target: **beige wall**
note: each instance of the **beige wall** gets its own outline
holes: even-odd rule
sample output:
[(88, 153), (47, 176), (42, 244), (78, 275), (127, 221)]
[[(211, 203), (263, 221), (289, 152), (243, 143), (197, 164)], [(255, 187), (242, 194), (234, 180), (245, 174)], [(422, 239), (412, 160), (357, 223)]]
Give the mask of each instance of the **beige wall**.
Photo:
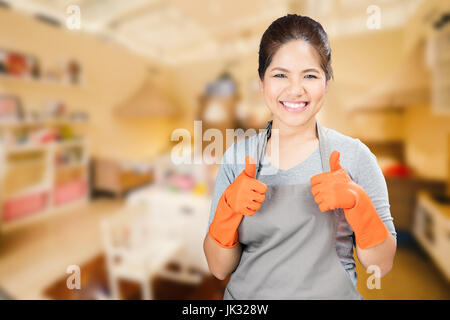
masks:
[(449, 176), (449, 161), (450, 151), (448, 147), (450, 136), (450, 116), (435, 115), (430, 110), (430, 106), (411, 106), (407, 111), (405, 118), (405, 131), (406, 153), (409, 164), (421, 175), (433, 179), (447, 179)]
[(334, 80), (330, 84), (330, 90), (323, 110), (319, 115), (323, 123), (345, 134), (367, 140), (392, 140), (401, 139), (403, 130), (401, 120), (397, 114), (367, 113), (362, 112), (350, 114), (348, 112), (350, 103), (355, 99), (365, 94), (384, 81), (395, 70), (401, 59), (403, 32), (400, 28), (392, 30), (338, 37), (329, 41), (332, 51), (332, 65), (334, 73)]
[(159, 72), (155, 77), (154, 84), (162, 90), (169, 90), (172, 75), (170, 71), (153, 64), (115, 44), (109, 43), (91, 35), (46, 25), (22, 14), (0, 8), (0, 47), (37, 56), (43, 66), (74, 57), (81, 63), (84, 75), (84, 82), (81, 88), (62, 85), (0, 78), (0, 91), (19, 95), (28, 110), (38, 109), (45, 101), (59, 99), (65, 102), (70, 110), (86, 110), (89, 114), (89, 124), (82, 127), (83, 132), (89, 137), (91, 144), (91, 153), (96, 156), (132, 159), (150, 158), (168, 145), (171, 129), (177, 124), (174, 120), (162, 118), (147, 118), (136, 121), (119, 118), (113, 114), (113, 109), (116, 104), (125, 100), (133, 91), (137, 89), (148, 74), (149, 66), (158, 68)]

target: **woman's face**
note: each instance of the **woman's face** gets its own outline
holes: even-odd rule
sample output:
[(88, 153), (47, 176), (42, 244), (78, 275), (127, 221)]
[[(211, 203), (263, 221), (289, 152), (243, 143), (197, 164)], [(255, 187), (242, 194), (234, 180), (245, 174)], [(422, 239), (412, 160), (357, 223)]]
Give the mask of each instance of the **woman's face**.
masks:
[(274, 55), (270, 64), (267, 68), (264, 77), (264, 81), (259, 81), (261, 93), (263, 93), (266, 104), (272, 113), (275, 120), (281, 121), (284, 125), (296, 127), (304, 125), (314, 118), (317, 112), (321, 109), (328, 87), (329, 81), (326, 80), (325, 73), (320, 66), (320, 57), (316, 50), (309, 44), (302, 40), (293, 40), (282, 45)]

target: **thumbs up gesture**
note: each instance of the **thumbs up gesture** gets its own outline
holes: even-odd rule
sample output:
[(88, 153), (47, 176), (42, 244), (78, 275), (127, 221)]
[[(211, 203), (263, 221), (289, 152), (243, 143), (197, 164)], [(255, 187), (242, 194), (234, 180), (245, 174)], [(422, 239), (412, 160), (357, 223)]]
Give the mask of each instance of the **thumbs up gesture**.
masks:
[(353, 188), (356, 184), (351, 179), (343, 168), (341, 167), (339, 159), (340, 155), (338, 151), (333, 151), (329, 160), (331, 171), (323, 173), (313, 176), (310, 180), (312, 187), (311, 191), (313, 192), (315, 202), (319, 205), (320, 210), (323, 212), (339, 208), (348, 209), (352, 208), (356, 205), (357, 195)]
[(220, 246), (224, 248), (232, 248), (239, 243), (238, 227), (244, 215), (252, 217), (264, 201), (267, 188), (265, 184), (255, 179), (256, 165), (253, 159), (247, 155), (245, 168), (225, 190), (219, 200), (213, 221), (210, 225), (209, 232), (210, 237)]
[(354, 232), (357, 246), (362, 249), (369, 249), (385, 241), (389, 234), (388, 230), (379, 216), (369, 196), (361, 186), (352, 181), (340, 164), (338, 151), (334, 151), (330, 157), (330, 171), (313, 176), (310, 180), (315, 201), (322, 212), (339, 208), (344, 209), (345, 218)]
[(245, 169), (236, 178), (234, 182), (225, 190), (225, 199), (228, 204), (233, 210), (234, 212), (251, 216), (260, 208), (261, 204), (265, 199), (265, 194), (267, 187), (265, 184), (255, 179), (256, 165), (252, 157), (248, 156), (247, 155)]

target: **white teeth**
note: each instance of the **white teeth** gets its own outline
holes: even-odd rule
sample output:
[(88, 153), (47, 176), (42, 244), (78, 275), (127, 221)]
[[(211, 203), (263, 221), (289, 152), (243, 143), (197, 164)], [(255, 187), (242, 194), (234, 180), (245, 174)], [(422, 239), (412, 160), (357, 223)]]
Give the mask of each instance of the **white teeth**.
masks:
[(301, 108), (307, 105), (306, 104), (305, 102), (299, 104), (286, 102), (282, 102), (282, 104), (288, 107), (293, 108)]

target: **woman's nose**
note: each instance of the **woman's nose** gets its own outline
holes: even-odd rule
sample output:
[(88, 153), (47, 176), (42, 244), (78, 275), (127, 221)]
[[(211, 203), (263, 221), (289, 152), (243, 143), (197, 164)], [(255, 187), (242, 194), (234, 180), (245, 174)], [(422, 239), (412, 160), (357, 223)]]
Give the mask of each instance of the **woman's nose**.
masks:
[(302, 96), (305, 92), (304, 83), (300, 80), (295, 80), (295, 79), (290, 81), (288, 90), (291, 97), (298, 97)]

